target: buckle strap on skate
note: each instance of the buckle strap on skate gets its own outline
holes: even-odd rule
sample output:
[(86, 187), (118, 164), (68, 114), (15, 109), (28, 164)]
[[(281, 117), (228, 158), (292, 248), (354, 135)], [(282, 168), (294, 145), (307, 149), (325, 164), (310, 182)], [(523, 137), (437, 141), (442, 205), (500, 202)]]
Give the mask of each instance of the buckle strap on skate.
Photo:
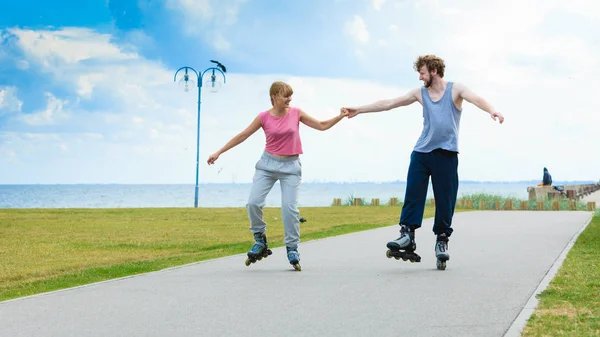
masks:
[(448, 242), (449, 240), (448, 236), (444, 233), (440, 234), (438, 234), (437, 237), (436, 241), (439, 242)]
[(251, 247), (250, 252), (255, 253), (259, 252), (264, 248), (266, 248), (266, 245), (264, 243), (260, 242), (255, 242), (253, 246)]

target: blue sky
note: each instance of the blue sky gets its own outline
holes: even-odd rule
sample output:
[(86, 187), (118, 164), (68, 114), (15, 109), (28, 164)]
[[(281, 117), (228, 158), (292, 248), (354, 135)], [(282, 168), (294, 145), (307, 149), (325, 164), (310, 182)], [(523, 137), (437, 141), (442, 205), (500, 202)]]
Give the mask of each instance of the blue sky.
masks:
[[(49, 2), (25, 0), (0, 5), (0, 183), (193, 183), (195, 163), (196, 94), (183, 92), (173, 81), (174, 71), (185, 64), (204, 70), (214, 58), (227, 66), (227, 82), (217, 94), (202, 93), (201, 162), (249, 124), (255, 114), (269, 108), (267, 93), (271, 81), (286, 80), (296, 88), (293, 103), (319, 119), (331, 118), (342, 105), (365, 104), (378, 99), (394, 97), (421, 85), (411, 64), (418, 55), (432, 53), (442, 56), (447, 63), (446, 80), (463, 82), (486, 98), (506, 116), (506, 124), (499, 126), (473, 106), (466, 106), (461, 127), (461, 180), (524, 180), (541, 178), (541, 167), (548, 166), (556, 180), (600, 180), (600, 158), (581, 159), (597, 147), (598, 108), (592, 99), (600, 87), (592, 80), (600, 74), (599, 6), (593, 1), (509, 1), (367, 0), (293, 1), (221, 0), (120, 0)], [(404, 181), (410, 152), (422, 126), (420, 106), (414, 106), (344, 121), (325, 133), (303, 128), (305, 181)], [(254, 165), (265, 144), (261, 130), (242, 145), (223, 155), (214, 166), (201, 165), (201, 182), (250, 182)]]

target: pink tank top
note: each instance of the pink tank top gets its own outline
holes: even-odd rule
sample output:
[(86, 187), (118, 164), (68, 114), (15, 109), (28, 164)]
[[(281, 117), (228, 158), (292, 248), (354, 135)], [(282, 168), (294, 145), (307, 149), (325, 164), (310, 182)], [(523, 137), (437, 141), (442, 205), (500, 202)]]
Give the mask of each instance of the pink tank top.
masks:
[(273, 117), (268, 110), (260, 113), (259, 115), (266, 138), (266, 143), (265, 150), (270, 153), (276, 155), (284, 155), (286, 156), (302, 154), (302, 146), (299, 133), (300, 109), (292, 107), (290, 107), (287, 114), (281, 117)]

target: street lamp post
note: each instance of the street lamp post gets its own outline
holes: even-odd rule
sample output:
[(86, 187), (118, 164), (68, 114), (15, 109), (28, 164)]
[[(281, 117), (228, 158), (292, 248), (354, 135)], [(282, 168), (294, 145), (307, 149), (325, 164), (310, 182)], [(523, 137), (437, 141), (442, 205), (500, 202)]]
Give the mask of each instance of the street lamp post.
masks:
[(183, 87), (184, 91), (188, 92), (190, 84), (193, 86), (194, 82), (193, 78), (190, 80), (190, 71), (194, 74), (196, 79), (198, 90), (197, 115), (197, 134), (196, 169), (195, 188), (194, 207), (198, 207), (198, 197), (199, 165), (200, 134), (200, 122), (201, 100), (201, 91), (203, 84), (203, 78), (206, 73), (210, 71), (211, 73), (210, 79), (207, 79), (205, 85), (208, 87), (209, 91), (215, 93), (220, 89), (221, 83), (216, 78), (216, 72), (220, 72), (223, 77), (223, 83), (225, 83), (226, 79), (225, 75), (226, 69), (222, 64), (217, 61), (211, 60), (211, 62), (215, 63), (217, 67), (210, 67), (206, 69), (201, 73), (197, 72), (194, 68), (185, 66), (177, 70), (174, 76), (174, 82), (177, 82), (177, 76), (179, 72), (183, 70), (184, 72), (183, 78), (179, 81), (179, 85)]

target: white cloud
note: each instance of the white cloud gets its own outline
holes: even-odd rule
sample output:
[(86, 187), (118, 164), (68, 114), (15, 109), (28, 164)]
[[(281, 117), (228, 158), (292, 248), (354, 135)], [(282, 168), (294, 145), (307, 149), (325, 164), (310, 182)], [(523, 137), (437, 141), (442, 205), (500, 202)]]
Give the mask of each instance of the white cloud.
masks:
[(0, 117), (3, 113), (16, 112), (20, 112), (23, 103), (17, 96), (17, 91), (16, 87), (12, 86), (8, 86), (6, 87), (0, 87)]
[(215, 49), (221, 51), (227, 51), (231, 49), (231, 44), (227, 38), (226, 31), (232, 26), (236, 24), (240, 9), (248, 0), (202, 0), (198, 1), (186, 0), (167, 0), (166, 7), (175, 12), (184, 20), (182, 26), (185, 34), (196, 36), (201, 36), (207, 43), (212, 44)]
[[(134, 53), (124, 53), (116, 46), (109, 42), (111, 36), (107, 34), (99, 34), (87, 28), (67, 28), (57, 31), (39, 31), (16, 29), (11, 29), (10, 32), (16, 35), (23, 50), (28, 56), (37, 61), (48, 66), (55, 66), (57, 62), (73, 64), (88, 59), (101, 59), (105, 62), (132, 59), (138, 56)], [(75, 43), (79, 49), (69, 49)]]
[(205, 19), (211, 19), (214, 15), (210, 0), (200, 0), (196, 1), (190, 0), (167, 0), (166, 5), (168, 8), (177, 9), (182, 11), (191, 13), (191, 15)]
[(69, 114), (63, 111), (63, 106), (69, 102), (58, 99), (53, 95), (47, 92), (45, 95), (47, 99), (47, 104), (46, 108), (38, 112), (31, 114), (24, 114), (19, 117), (28, 125), (35, 126), (53, 124), (60, 123), (69, 118)]
[(378, 11), (382, 8), (383, 4), (387, 1), (385, 0), (372, 0), (372, 4), (374, 9)]
[(388, 40), (380, 39), (378, 39), (377, 43), (378, 45), (383, 47), (388, 46), (390, 45), (388, 44), (390, 44)]
[(592, 20), (600, 18), (600, 2), (593, 0), (574, 0), (569, 2), (556, 1), (556, 5), (561, 9), (559, 10), (569, 13), (577, 14), (582, 16), (589, 20)]
[(229, 41), (227, 41), (221, 33), (217, 33), (214, 40), (214, 46), (216, 50), (221, 51), (226, 51), (231, 49), (231, 45)]
[(346, 24), (346, 30), (349, 35), (355, 40), (360, 43), (364, 44), (369, 41), (369, 32), (365, 23), (362, 17), (356, 14), (351, 21)]
[(78, 86), (77, 93), (83, 98), (90, 98), (94, 88), (96, 84), (100, 82), (105, 79), (105, 75), (101, 73), (89, 73), (87, 74), (81, 74), (77, 81)]

